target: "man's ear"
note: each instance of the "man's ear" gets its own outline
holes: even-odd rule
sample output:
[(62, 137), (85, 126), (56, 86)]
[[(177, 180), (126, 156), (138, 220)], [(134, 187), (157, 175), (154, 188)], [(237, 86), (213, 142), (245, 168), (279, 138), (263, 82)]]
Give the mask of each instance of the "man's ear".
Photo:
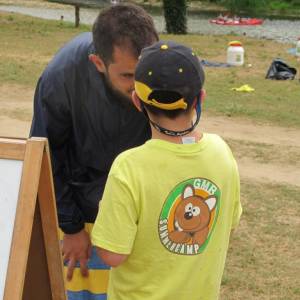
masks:
[(98, 71), (102, 73), (106, 73), (107, 71), (107, 70), (106, 66), (104, 62), (99, 56), (94, 54), (90, 54), (89, 56), (89, 60), (95, 65)]
[(132, 94), (132, 101), (135, 107), (141, 112), (143, 111), (142, 108), (141, 100), (140, 100), (135, 91), (133, 91)]

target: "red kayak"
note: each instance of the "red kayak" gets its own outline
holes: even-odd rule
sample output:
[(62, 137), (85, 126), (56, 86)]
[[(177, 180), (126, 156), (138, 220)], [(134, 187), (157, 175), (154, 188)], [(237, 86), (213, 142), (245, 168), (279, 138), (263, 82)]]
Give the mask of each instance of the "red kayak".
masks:
[(210, 24), (211, 23), (215, 24), (220, 25), (238, 26), (245, 25), (251, 26), (256, 25), (261, 25), (264, 21), (265, 20), (254, 18), (218, 18), (210, 20)]

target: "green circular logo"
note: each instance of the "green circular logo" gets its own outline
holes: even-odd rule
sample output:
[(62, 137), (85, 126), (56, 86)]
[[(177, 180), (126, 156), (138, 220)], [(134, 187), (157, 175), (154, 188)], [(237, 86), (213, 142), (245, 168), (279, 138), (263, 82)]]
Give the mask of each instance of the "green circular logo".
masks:
[(203, 178), (192, 178), (178, 184), (169, 194), (165, 202), (160, 215), (158, 227), (159, 238), (164, 247), (170, 252), (182, 255), (195, 255), (203, 252), (209, 242), (217, 220), (220, 203), (220, 189), (214, 183), (207, 179)]

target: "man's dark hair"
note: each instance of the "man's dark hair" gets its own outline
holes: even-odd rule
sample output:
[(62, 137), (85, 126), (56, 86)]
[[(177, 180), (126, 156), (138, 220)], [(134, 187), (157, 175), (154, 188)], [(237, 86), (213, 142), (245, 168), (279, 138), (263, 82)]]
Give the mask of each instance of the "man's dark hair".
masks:
[(96, 53), (104, 62), (107, 66), (112, 60), (113, 50), (114, 46), (125, 47), (129, 49), (136, 58), (140, 55), (141, 50), (159, 39), (157, 32), (156, 32), (152, 18), (145, 10), (138, 6), (131, 4), (121, 4), (112, 6), (102, 11), (97, 18), (93, 26), (93, 39)]

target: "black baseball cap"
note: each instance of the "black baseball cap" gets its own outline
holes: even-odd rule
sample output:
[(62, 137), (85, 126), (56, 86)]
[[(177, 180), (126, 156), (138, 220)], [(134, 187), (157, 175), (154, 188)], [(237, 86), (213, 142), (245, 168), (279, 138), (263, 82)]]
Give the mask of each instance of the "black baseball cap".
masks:
[[(148, 47), (143, 49), (139, 58), (135, 73), (135, 90), (139, 98), (145, 103), (156, 107), (163, 110), (186, 109), (190, 103), (191, 105), (195, 98), (200, 92), (204, 83), (205, 75), (202, 67), (196, 54), (190, 48), (172, 41), (160, 41)], [(176, 99), (172, 102), (162, 100), (155, 97), (157, 91), (174, 92), (182, 96)]]

